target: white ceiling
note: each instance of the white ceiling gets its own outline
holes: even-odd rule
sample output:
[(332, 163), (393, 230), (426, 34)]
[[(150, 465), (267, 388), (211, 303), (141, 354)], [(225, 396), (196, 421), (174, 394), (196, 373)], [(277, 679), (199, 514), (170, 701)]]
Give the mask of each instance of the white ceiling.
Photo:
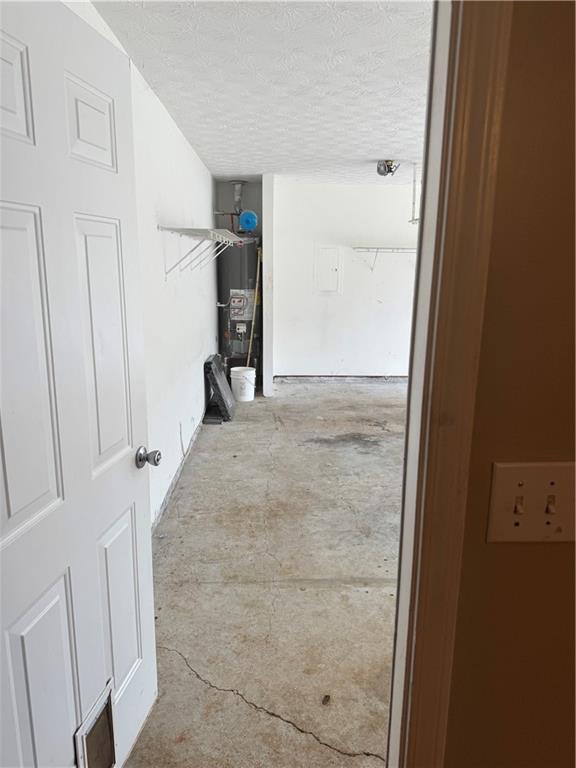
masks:
[(374, 169), (379, 157), (404, 160), (393, 181), (411, 181), (411, 162), (421, 160), (424, 131), (432, 9), (430, 2), (143, 2), (135, 0), (124, 2), (98, 2), (98, 9), (215, 177), (250, 177), (268, 172), (291, 174), (306, 180), (360, 182), (383, 182)]

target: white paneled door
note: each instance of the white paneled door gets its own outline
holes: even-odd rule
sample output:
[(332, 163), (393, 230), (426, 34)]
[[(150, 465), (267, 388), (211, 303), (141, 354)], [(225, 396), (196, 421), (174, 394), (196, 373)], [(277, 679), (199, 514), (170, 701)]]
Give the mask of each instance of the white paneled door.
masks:
[(63, 767), (76, 765), (74, 734), (112, 677), (118, 764), (124, 760), (156, 695), (148, 476), (152, 468), (136, 469), (134, 458), (138, 445), (146, 443), (143, 349), (138, 298), (129, 60), (63, 5), (51, 2), (1, 4), (0, 113), (2, 137), (0, 289), (1, 543), (1, 766)]

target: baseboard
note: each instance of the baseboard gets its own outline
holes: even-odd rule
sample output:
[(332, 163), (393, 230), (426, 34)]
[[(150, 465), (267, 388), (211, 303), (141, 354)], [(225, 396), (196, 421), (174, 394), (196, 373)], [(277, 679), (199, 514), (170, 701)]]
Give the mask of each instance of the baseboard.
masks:
[(202, 424), (202, 420), (200, 420), (191, 437), (187, 448), (170, 483), (167, 491), (158, 512), (152, 524), (152, 534), (161, 520), (170, 500), (182, 472), (184, 465), (186, 462), (199, 434)]
[(408, 376), (366, 376), (344, 375), (335, 376), (331, 375), (284, 375), (280, 376), (274, 376), (273, 380), (275, 383), (304, 382), (317, 383), (328, 381), (332, 382), (351, 383), (406, 383), (408, 380)]

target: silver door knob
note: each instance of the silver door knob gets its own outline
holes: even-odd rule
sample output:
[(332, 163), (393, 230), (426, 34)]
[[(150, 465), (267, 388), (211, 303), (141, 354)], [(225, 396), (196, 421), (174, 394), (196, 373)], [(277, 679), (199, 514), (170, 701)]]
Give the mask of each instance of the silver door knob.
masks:
[(135, 465), (140, 469), (144, 467), (146, 463), (156, 466), (160, 464), (162, 456), (160, 450), (153, 450), (148, 452), (146, 446), (140, 446), (137, 450), (135, 457)]

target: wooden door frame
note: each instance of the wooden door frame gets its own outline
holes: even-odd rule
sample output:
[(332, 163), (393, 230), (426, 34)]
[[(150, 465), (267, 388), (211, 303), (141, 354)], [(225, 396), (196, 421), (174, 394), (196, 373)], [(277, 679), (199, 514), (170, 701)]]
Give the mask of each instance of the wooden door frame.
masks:
[(491, 239), (503, 98), (505, 87), (513, 2), (437, 2), (435, 7), (417, 282), (412, 342), (397, 617), (388, 750), (388, 768), (441, 768), (444, 764), (466, 508), (469, 465)]

